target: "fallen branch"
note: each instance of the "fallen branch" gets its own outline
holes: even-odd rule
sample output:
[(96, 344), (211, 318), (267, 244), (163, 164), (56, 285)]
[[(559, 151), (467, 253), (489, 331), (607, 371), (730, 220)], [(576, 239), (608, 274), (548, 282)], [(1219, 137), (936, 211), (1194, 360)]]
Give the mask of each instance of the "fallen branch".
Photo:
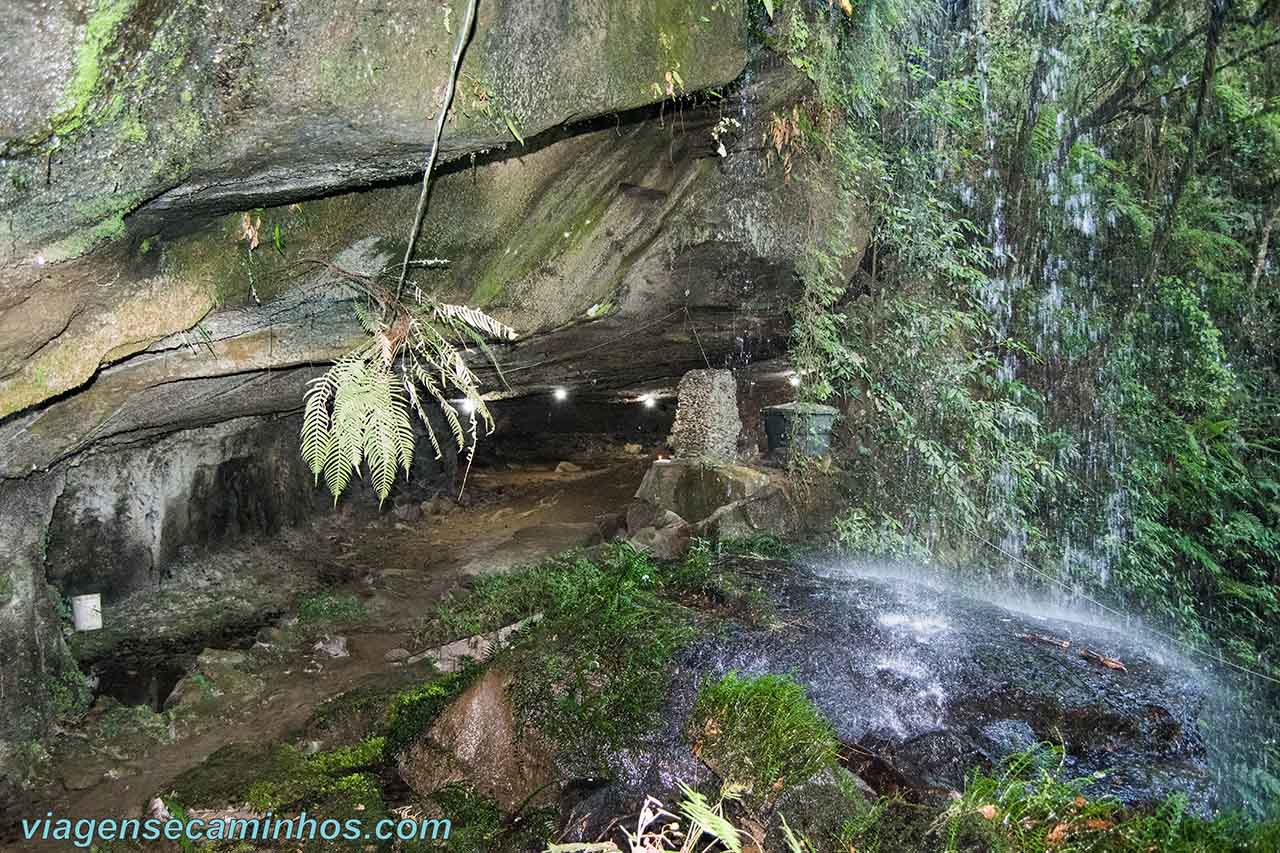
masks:
[(1125, 665), (1118, 659), (1106, 656), (1092, 650), (1086, 648), (1081, 651), (1081, 657), (1099, 664), (1109, 669), (1115, 670), (1123, 672), (1127, 672)]
[(1044, 635), (1034, 633), (1018, 634), (1019, 638), (1027, 641), (1048, 644), (1064, 649), (1068, 649), (1070, 645), (1070, 641), (1058, 639)]

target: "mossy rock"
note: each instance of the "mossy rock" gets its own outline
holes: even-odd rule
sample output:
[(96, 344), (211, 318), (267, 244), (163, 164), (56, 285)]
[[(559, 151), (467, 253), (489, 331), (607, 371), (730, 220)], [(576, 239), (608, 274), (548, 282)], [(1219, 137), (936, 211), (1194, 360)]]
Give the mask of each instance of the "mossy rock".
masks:
[[(257, 743), (239, 742), (222, 747), (207, 757), (204, 762), (182, 773), (172, 784), (172, 798), (186, 807), (203, 808), (216, 808), (241, 801), (251, 785), (264, 773), (263, 745)], [(270, 772), (269, 759), (264, 772)]]
[(806, 838), (819, 849), (831, 849), (851, 815), (860, 814), (868, 808), (868, 795), (872, 794), (864, 782), (842, 767), (835, 766), (826, 768), (808, 780), (785, 790), (775, 803), (767, 834), (773, 842), (768, 849), (786, 849), (782, 820), (795, 833)]
[(393, 687), (359, 687), (327, 700), (315, 712), (304, 728), (303, 739), (320, 744), (322, 748), (329, 749), (356, 744), (379, 733), (383, 726), (391, 701), (402, 691)]

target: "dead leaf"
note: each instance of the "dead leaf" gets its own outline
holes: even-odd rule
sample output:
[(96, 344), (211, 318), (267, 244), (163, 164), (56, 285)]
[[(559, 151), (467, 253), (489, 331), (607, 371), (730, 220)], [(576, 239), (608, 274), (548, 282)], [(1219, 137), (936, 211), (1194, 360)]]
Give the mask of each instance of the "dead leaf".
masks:
[(840, 0), (840, 6), (842, 10), (850, 19), (853, 15), (854, 9), (851, 0)]
[(1114, 824), (1110, 821), (1097, 818), (1086, 820), (1086, 828), (1095, 831), (1104, 831), (1110, 829)]
[(259, 233), (261, 225), (261, 217), (252, 217), (246, 212), (242, 214), (240, 225), (240, 239), (248, 240), (250, 252), (259, 246)]
[(981, 816), (987, 820), (994, 820), (998, 813), (998, 810), (996, 806), (992, 804), (988, 804), (978, 808), (977, 811)]
[(1046, 838), (1046, 843), (1051, 846), (1056, 846), (1064, 841), (1069, 830), (1069, 825), (1064, 822), (1056, 825), (1050, 832)]

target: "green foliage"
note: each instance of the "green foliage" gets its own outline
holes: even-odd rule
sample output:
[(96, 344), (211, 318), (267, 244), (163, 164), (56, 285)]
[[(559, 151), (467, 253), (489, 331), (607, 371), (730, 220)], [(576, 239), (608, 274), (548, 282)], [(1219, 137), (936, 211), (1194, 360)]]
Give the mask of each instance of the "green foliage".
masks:
[(514, 340), (516, 332), (482, 312), (467, 307), (437, 302), (413, 286), (410, 297), (402, 300), (399, 289), (377, 277), (343, 273), (365, 296), (356, 313), (370, 339), (312, 382), (306, 396), (301, 434), (301, 454), (318, 482), (322, 474), (335, 502), (364, 465), (380, 501), (389, 495), (399, 470), (409, 475), (414, 453), (413, 413), (418, 416), (439, 459), (443, 452), (425, 405), (437, 405), (460, 452), (466, 450), (469, 463), (474, 452), (479, 421), (491, 432), (494, 425), (480, 390), (480, 381), (465, 361), (464, 348), (473, 343), (492, 357), (486, 339)]
[[(930, 5), (876, 0), (847, 19), (793, 3), (768, 36), (816, 85), (818, 96), (808, 147), (835, 171), (827, 235), (799, 264), (805, 292), (795, 312), (793, 357), (811, 399), (837, 399), (849, 416), (837, 446), (849, 504), (835, 531), (844, 547), (911, 559), (935, 557), (966, 567), (1030, 561), (1039, 571), (1112, 606), (1139, 612), (1235, 664), (1279, 676), (1280, 448), (1280, 375), (1272, 344), (1280, 328), (1276, 219), (1280, 206), (1280, 115), (1276, 19), (1257, 1), (1234, 8), (1188, 2), (1085, 3), (1032, 13), (1015, 4), (971, 6), (946, 20)], [(1200, 101), (1209, 32), (1220, 38)], [(871, 234), (860, 258), (853, 234)]]
[(440, 813), (449, 820), (451, 825), (447, 848), (462, 853), (484, 853), (501, 848), (498, 843), (504, 833), (505, 827), (501, 810), (493, 799), (480, 794), (470, 787), (463, 784), (450, 784), (432, 794), (429, 800), (439, 807)]
[(434, 721), (449, 703), (476, 678), (481, 670), (480, 666), (466, 666), (459, 670), (445, 675), (397, 694), (388, 705), (383, 743), (384, 755), (389, 759), (394, 759), (418, 738)]
[(678, 595), (688, 589), (673, 580), (681, 564), (659, 564), (628, 544), (607, 545), (592, 557), (573, 551), (509, 573), (478, 578), (466, 595), (444, 602), (421, 633), (422, 642), (435, 643), (495, 630), (539, 613), (542, 618), (516, 634), (502, 653), (505, 665), (520, 675), (511, 689), (518, 716), (598, 770), (606, 770), (622, 748), (638, 744), (654, 728), (669, 685), (669, 662), (692, 633), (686, 609), (661, 595)]
[(1060, 752), (1046, 746), (1009, 757), (994, 773), (972, 772), (961, 797), (951, 803), (935, 824), (947, 851), (971, 850), (977, 847), (998, 853), (1032, 851), (1095, 851), (1145, 853), (1156, 850), (1178, 853), (1182, 851), (1258, 851), (1275, 849), (1280, 842), (1280, 822), (1249, 824), (1233, 813), (1207, 822), (1187, 813), (1185, 798), (1175, 795), (1150, 812), (1127, 812), (1117, 801), (1088, 799), (1084, 793), (1091, 779), (1063, 779)]
[(376, 777), (368, 773), (350, 772), (356, 767), (375, 763), (374, 743), (359, 747), (307, 756), (293, 746), (281, 745), (273, 749), (261, 772), (244, 793), (244, 801), (256, 811), (283, 813), (288, 809), (306, 809), (336, 820), (351, 816), (370, 817), (386, 813)]
[[(783, 816), (779, 818), (778, 846), (794, 853), (872, 853), (984, 851), (991, 853), (1217, 853), (1269, 853), (1280, 845), (1280, 819), (1252, 824), (1235, 812), (1207, 820), (1187, 812), (1185, 799), (1177, 794), (1147, 810), (1131, 810), (1111, 800), (1090, 800), (1084, 793), (1092, 779), (1068, 779), (1063, 776), (1062, 753), (1051, 747), (1041, 746), (1011, 756), (992, 772), (974, 771), (968, 777), (963, 792), (945, 804), (920, 804), (882, 797), (866, 801), (859, 795), (846, 801), (849, 814), (836, 834), (804, 834)], [(694, 850), (734, 849), (748, 823), (724, 807), (737, 797), (729, 788), (713, 808), (707, 798), (681, 785), (685, 799), (679, 819), (692, 828), (682, 840), (680, 823), (658, 824), (661, 818), (678, 819), (652, 797), (644, 804), (635, 833), (625, 828), (630, 853), (687, 853)], [(596, 845), (548, 845), (553, 853), (622, 853), (618, 846), (607, 842)]]
[(364, 603), (355, 595), (344, 594), (322, 593), (303, 597), (296, 606), (299, 624), (306, 626), (322, 625), (333, 623), (347, 623), (361, 621), (366, 617), (367, 613)]
[(728, 782), (742, 788), (749, 803), (759, 805), (791, 786), (834, 764), (838, 743), (831, 727), (806, 696), (802, 687), (789, 677), (774, 675), (746, 678), (730, 672), (716, 682), (707, 681), (701, 686), (691, 719), (690, 735), (700, 756)]
[(386, 738), (382, 736), (374, 736), (352, 746), (339, 748), (325, 753), (320, 753), (310, 758), (311, 766), (321, 772), (330, 774), (340, 771), (352, 771), (375, 766), (381, 762), (385, 753)]
[(529, 630), (520, 634), (507, 652), (512, 668), (523, 676), (512, 686), (512, 697), (521, 720), (536, 727), (556, 743), (572, 749), (585, 763), (603, 769), (610, 767), (622, 749), (639, 744), (656, 727), (670, 681), (670, 661), (692, 632), (681, 608), (659, 597), (660, 569), (644, 554), (625, 544), (607, 548), (595, 562), (579, 556), (559, 563), (549, 575), (542, 619)]

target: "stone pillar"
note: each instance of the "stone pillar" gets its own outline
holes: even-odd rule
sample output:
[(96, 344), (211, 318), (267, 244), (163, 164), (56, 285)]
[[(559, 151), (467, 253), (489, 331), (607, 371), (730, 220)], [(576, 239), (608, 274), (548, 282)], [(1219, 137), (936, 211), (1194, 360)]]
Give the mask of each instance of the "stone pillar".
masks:
[(732, 372), (726, 369), (714, 370), (691, 370), (683, 376), (678, 387), (678, 405), (670, 440), (675, 457), (679, 459), (702, 459), (720, 462), (733, 462), (736, 458), (738, 437), (742, 427), (737, 405), (737, 386)]

